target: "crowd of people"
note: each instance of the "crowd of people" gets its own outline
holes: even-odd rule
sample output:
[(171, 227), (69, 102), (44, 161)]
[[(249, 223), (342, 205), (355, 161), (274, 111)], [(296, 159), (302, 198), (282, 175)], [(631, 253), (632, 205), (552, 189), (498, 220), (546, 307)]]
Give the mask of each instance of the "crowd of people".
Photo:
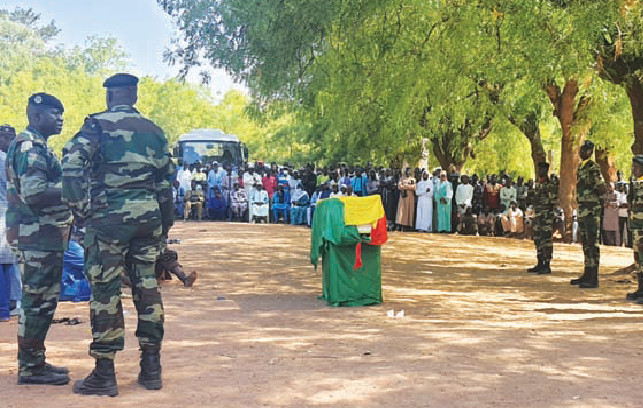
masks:
[[(177, 217), (185, 219), (224, 221), (285, 223), (311, 226), (315, 206), (318, 200), (341, 196), (357, 196), (380, 195), (390, 230), (449, 233), (457, 233), (462, 235), (497, 236), (533, 239), (534, 202), (536, 181), (519, 176), (515, 178), (504, 172), (497, 175), (462, 175), (437, 168), (429, 172), (425, 169), (416, 168), (394, 169), (380, 167), (340, 164), (327, 167), (317, 167), (311, 163), (300, 169), (286, 163), (282, 164), (257, 162), (248, 164), (243, 168), (233, 168), (230, 163), (191, 164), (186, 166), (179, 160), (173, 191)], [(631, 245), (632, 238), (628, 228), (627, 192), (628, 186), (619, 172), (619, 181), (609, 185), (603, 199), (601, 242), (605, 245)], [(563, 239), (566, 227), (564, 211), (556, 203), (552, 218), (554, 238)], [(574, 242), (579, 241), (575, 211), (572, 232)], [(554, 189), (558, 189), (558, 177), (552, 173), (550, 177)]]

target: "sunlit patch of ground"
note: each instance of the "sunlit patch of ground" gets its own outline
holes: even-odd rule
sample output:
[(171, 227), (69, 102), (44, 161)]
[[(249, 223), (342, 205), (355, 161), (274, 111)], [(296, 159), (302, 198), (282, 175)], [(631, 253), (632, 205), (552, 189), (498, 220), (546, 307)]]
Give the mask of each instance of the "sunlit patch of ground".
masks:
[[(616, 273), (617, 268), (631, 264), (632, 250), (602, 247), (601, 288), (582, 291), (568, 283), (582, 271), (582, 249), (578, 246), (556, 245), (552, 276), (533, 276), (523, 272), (535, 262), (535, 252), (530, 242), (499, 238), (480, 238), (433, 234), (393, 233), (382, 253), (384, 305), (361, 308), (330, 308), (315, 298), (321, 293), (321, 276), (308, 264), (309, 230), (287, 226), (180, 222), (170, 234), (185, 241), (176, 247), (186, 271), (197, 270), (201, 276), (193, 289), (182, 289), (175, 279), (162, 285), (166, 314), (166, 333), (162, 356), (165, 389), (158, 392), (145, 391), (136, 384), (138, 361), (135, 310), (126, 298), (126, 349), (116, 357), (120, 396), (113, 399), (74, 396), (70, 387), (16, 387), (16, 322), (0, 323), (0, 407), (129, 407), (133, 406), (310, 407), (642, 407), (643, 393), (639, 378), (643, 332), (643, 306), (623, 301), (626, 292), (634, 287), (630, 276)], [(77, 326), (53, 325), (47, 341), (47, 355), (53, 363), (69, 365), (73, 380), (86, 376), (94, 362), (86, 355), (90, 337), (87, 304), (61, 304), (56, 317), (80, 317), (83, 323)], [(387, 318), (388, 309), (404, 310), (404, 318)]]

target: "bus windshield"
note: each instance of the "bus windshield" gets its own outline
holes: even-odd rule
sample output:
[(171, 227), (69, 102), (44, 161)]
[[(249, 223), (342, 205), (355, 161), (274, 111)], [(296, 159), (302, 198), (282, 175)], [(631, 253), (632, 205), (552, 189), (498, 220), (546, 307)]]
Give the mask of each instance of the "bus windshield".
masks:
[(241, 164), (242, 158), (241, 151), (239, 143), (235, 142), (219, 141), (188, 141), (181, 142), (183, 154), (183, 160), (185, 164), (192, 164), (196, 162), (203, 164), (209, 164), (215, 161), (220, 163), (225, 162), (235, 165)]

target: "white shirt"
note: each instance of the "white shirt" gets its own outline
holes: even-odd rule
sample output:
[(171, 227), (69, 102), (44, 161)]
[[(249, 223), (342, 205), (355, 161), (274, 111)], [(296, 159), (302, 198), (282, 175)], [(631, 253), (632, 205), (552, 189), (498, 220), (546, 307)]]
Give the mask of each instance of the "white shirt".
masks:
[[(617, 204), (620, 206), (623, 204), (627, 204), (627, 196), (626, 192), (623, 192), (615, 191), (616, 196), (617, 200)], [(619, 217), (628, 217), (628, 209), (626, 208), (618, 208), (618, 213)]]
[(459, 184), (457, 187), (455, 197), (456, 204), (459, 206), (463, 204), (467, 206), (471, 206), (472, 199), (473, 195), (473, 186), (470, 184)]

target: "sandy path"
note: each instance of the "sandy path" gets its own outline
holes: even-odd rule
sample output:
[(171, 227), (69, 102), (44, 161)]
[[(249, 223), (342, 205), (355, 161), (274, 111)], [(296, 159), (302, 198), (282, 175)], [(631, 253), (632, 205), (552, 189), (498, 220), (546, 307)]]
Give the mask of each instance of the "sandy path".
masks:
[[(634, 285), (618, 282), (630, 277), (614, 274), (617, 268), (631, 263), (631, 250), (603, 247), (602, 286), (597, 290), (580, 290), (567, 284), (582, 268), (582, 252), (579, 246), (556, 245), (552, 277), (536, 277), (523, 272), (535, 259), (531, 242), (495, 238), (470, 238), (441, 235), (393, 234), (383, 253), (383, 280), (385, 304), (375, 307), (334, 309), (315, 299), (321, 290), (321, 278), (308, 264), (308, 230), (284, 226), (199, 223), (178, 224), (171, 235), (185, 241), (176, 247), (186, 271), (197, 270), (201, 275), (194, 288), (186, 291), (174, 280), (162, 286), (166, 312), (166, 336), (163, 350), (164, 390), (157, 392), (145, 391), (136, 384), (138, 365), (134, 310), (130, 299), (126, 299), (126, 349), (116, 357), (120, 395), (116, 399), (74, 396), (70, 387), (15, 386), (16, 322), (0, 324), (0, 407), (130, 407), (134, 406), (307, 407), (643, 407), (643, 391), (639, 379), (643, 330), (643, 306), (624, 302), (624, 295)], [(86, 376), (94, 362), (86, 353), (90, 337), (87, 304), (63, 303), (56, 316), (80, 317), (84, 324), (74, 326), (54, 325), (48, 338), (48, 359), (70, 367), (73, 380)], [(404, 319), (387, 318), (387, 309), (405, 310)]]

